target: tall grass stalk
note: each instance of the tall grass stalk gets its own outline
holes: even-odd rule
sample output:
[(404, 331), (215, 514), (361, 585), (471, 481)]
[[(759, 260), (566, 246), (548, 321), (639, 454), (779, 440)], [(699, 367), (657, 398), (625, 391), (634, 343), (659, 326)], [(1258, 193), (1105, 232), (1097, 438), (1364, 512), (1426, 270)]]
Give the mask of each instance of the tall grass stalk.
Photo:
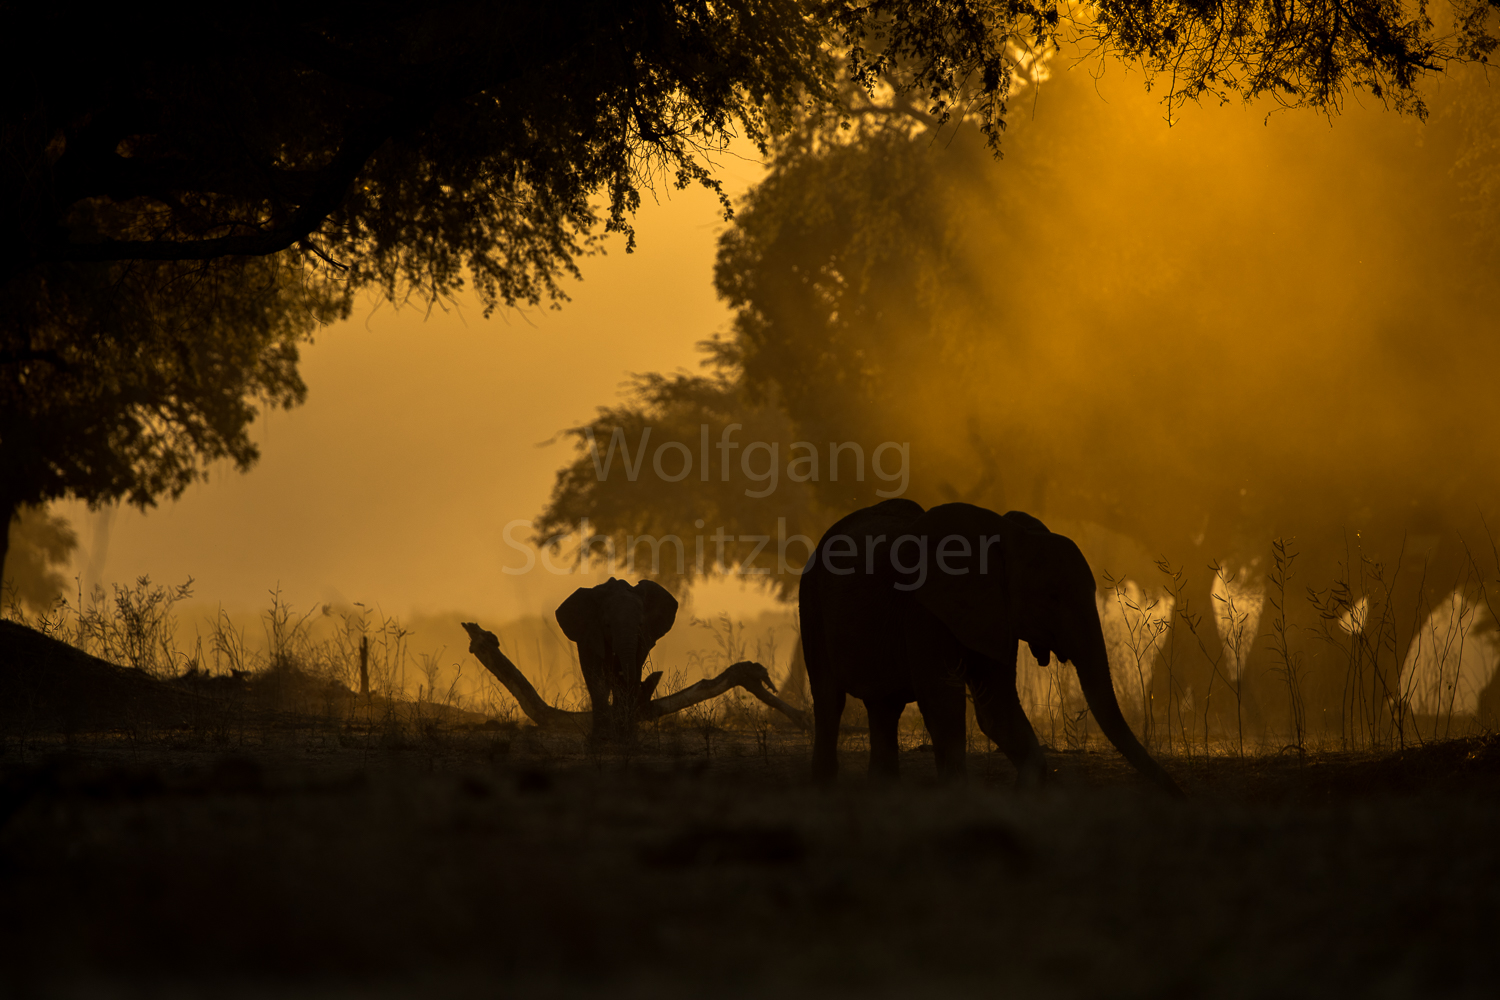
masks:
[[(1209, 682), (1204, 701), (1203, 728), (1203, 753), (1208, 756), (1210, 749), (1210, 725), (1212, 696), (1215, 678), (1223, 678), (1221, 667), (1228, 646), (1222, 640), (1214, 642), (1212, 652), (1202, 633), (1203, 615), (1193, 610), (1187, 592), (1187, 582), (1185, 572), (1180, 568), (1175, 568), (1164, 558), (1157, 562), (1158, 567), (1174, 585), (1174, 609), (1180, 620), (1188, 629), (1210, 667)], [(1222, 571), (1219, 564), (1215, 563), (1209, 566), (1210, 571), (1217, 574)], [(1231, 597), (1226, 610), (1232, 615), (1234, 611)], [(1241, 735), (1240, 752), (1243, 753), (1243, 741)]]
[(1286, 589), (1293, 576), (1297, 553), (1291, 549), (1289, 540), (1278, 537), (1272, 542), (1273, 568), (1268, 577), (1270, 593), (1269, 598), (1273, 609), (1270, 636), (1273, 651), (1280, 659), (1281, 665), (1278, 669), (1283, 678), (1287, 692), (1289, 717), (1293, 733), (1293, 744), (1300, 754), (1306, 754), (1306, 725), (1305, 706), (1301, 685), (1301, 672), (1302, 654), (1291, 650), (1288, 635), (1291, 628), (1287, 616)]
[(1133, 673), (1141, 714), (1141, 740), (1149, 746), (1154, 728), (1154, 702), (1151, 675), (1165, 635), (1170, 631), (1170, 611), (1165, 615), (1156, 614), (1161, 600), (1155, 596), (1148, 599), (1144, 589), (1124, 579), (1115, 579), (1107, 571), (1103, 574), (1109, 596), (1104, 600), (1113, 600), (1119, 613), (1119, 619), (1123, 624), (1123, 632), (1116, 628), (1115, 642), (1109, 643), (1116, 653), (1129, 661), (1120, 665), (1127, 674)]
[[(1239, 756), (1244, 755), (1243, 707), (1243, 676), (1246, 659), (1244, 641), (1249, 618), (1249, 612), (1236, 607), (1234, 595), (1237, 589), (1233, 579), (1223, 565), (1216, 562), (1209, 567), (1224, 594), (1212, 594), (1213, 599), (1217, 600), (1224, 606), (1216, 613), (1216, 623), (1223, 623), (1220, 638), (1233, 664), (1232, 688), (1235, 698), (1237, 745)], [(1211, 676), (1209, 692), (1205, 700), (1205, 740), (1207, 740), (1208, 703), (1211, 699), (1212, 681)], [(1232, 679), (1225, 677), (1225, 682), (1228, 686)], [(1214, 668), (1217, 674), (1217, 660)]]
[[(1192, 751), (1188, 724), (1184, 721), (1182, 707), (1189, 693), (1183, 689), (1176, 675), (1177, 629), (1169, 627), (1166, 659), (1168, 695), (1167, 700), (1166, 725), (1168, 736), (1167, 750), (1171, 754), (1173, 731), (1171, 721), (1172, 707), (1177, 706), (1178, 728), (1182, 749), (1185, 754), (1191, 755)], [(1166, 592), (1173, 602), (1173, 609), (1185, 608), (1186, 581), (1183, 567), (1173, 568), (1164, 555), (1156, 561), (1157, 569), (1167, 577)]]
[[(1389, 582), (1383, 564), (1351, 550), (1346, 538), (1346, 555), (1339, 578), (1324, 592), (1308, 587), (1308, 599), (1319, 616), (1318, 637), (1342, 653), (1345, 665), (1339, 717), (1341, 744), (1348, 750), (1364, 745), (1374, 747), (1388, 741), (1405, 745), (1408, 698), (1386, 679), (1389, 672), (1399, 678), (1407, 646), (1399, 641), (1394, 582), (1406, 555), (1404, 541)], [(1413, 639), (1419, 634), (1428, 611), (1426, 596), (1426, 571), (1424, 567), (1414, 606)], [(1350, 567), (1357, 553), (1359, 569), (1358, 580), (1351, 579)], [(1388, 658), (1392, 664), (1388, 672), (1384, 663)]]

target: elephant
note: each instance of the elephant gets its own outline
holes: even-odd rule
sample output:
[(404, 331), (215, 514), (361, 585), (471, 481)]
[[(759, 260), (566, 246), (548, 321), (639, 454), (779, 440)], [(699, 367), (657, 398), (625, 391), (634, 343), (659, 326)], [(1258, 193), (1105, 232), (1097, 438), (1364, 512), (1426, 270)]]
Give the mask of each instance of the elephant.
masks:
[(1121, 712), (1112, 685), (1092, 573), (1079, 547), (1029, 515), (1015, 511), (1003, 515), (966, 503), (946, 503), (926, 511), (914, 501), (897, 498), (853, 512), (831, 527), (816, 546), (799, 580), (799, 614), (814, 717), (814, 778), (826, 784), (836, 775), (839, 726), (847, 694), (863, 699), (869, 719), (871, 774), (894, 775), (898, 769), (897, 725), (905, 706), (915, 700), (930, 734), (939, 774), (949, 778), (965, 773), (966, 687), (971, 692), (979, 727), (1016, 764), (1021, 784), (1039, 783), (1048, 773), (1047, 762), (1019, 700), (1015, 681), (1018, 644), (1023, 639), (1043, 666), (1055, 655), (1074, 664), (1089, 708), (1110, 741), (1140, 772), (1179, 798), (1182, 791), (1135, 737)]
[(651, 649), (673, 626), (679, 603), (667, 589), (647, 579), (633, 585), (614, 577), (592, 588), (579, 588), (556, 610), (556, 619), (566, 636), (577, 644), (581, 669), (591, 701), (593, 735), (597, 738), (629, 739), (644, 707), (649, 703), (662, 674), (658, 670), (642, 681), (640, 672)]

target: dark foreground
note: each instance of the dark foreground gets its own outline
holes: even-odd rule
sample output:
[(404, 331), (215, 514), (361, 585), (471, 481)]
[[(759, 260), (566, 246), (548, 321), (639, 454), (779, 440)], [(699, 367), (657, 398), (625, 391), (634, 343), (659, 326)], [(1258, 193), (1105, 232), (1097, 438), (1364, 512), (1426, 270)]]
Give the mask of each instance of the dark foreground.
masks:
[(1059, 754), (1060, 786), (1021, 794), (1003, 757), (976, 754), (967, 784), (936, 785), (929, 753), (907, 751), (897, 785), (868, 783), (856, 748), (844, 754), (841, 785), (829, 793), (809, 787), (803, 738), (709, 733), (689, 729), (655, 737), (633, 758), (587, 754), (580, 741), (501, 732), (460, 732), (393, 746), (316, 730), (284, 729), (221, 743), (95, 738), (7, 746), (0, 760), (0, 920), (4, 921), (0, 991), (8, 995), (775, 996), (1492, 996), (1500, 986), (1500, 741), (1462, 741), (1399, 754), (1165, 761), (1194, 798), (1178, 804), (1139, 784), (1112, 753)]

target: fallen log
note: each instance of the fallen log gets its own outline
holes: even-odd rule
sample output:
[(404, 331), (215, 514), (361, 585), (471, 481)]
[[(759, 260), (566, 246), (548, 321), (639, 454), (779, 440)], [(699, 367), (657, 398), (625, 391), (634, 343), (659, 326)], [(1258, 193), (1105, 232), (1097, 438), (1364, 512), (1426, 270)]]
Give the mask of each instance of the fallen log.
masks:
[[(762, 703), (783, 714), (804, 730), (812, 730), (810, 713), (798, 709), (778, 697), (765, 666), (753, 661), (741, 661), (731, 665), (715, 677), (702, 680), (681, 690), (652, 699), (642, 708), (641, 721), (649, 722), (675, 713), (728, 692), (737, 686), (743, 688)], [(547, 703), (521, 671), (500, 649), (497, 637), (477, 624), (461, 623), (470, 637), (470, 651), (516, 699), (523, 713), (540, 728), (570, 729), (588, 733), (592, 723), (592, 712), (559, 709)]]

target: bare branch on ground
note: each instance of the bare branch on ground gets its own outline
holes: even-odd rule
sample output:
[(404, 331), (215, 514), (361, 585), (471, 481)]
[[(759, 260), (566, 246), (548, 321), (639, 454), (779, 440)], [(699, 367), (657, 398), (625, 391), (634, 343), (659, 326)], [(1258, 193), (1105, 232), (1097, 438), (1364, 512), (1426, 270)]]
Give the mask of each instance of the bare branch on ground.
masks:
[[(650, 721), (664, 717), (741, 687), (761, 702), (785, 715), (802, 729), (811, 730), (810, 715), (777, 697), (766, 667), (754, 661), (741, 661), (731, 665), (715, 677), (702, 680), (679, 691), (653, 699), (644, 708), (641, 721)], [(470, 638), (470, 651), (515, 697), (522, 710), (533, 723), (542, 728), (564, 728), (589, 731), (593, 713), (567, 711), (548, 704), (516, 665), (500, 650), (497, 636), (474, 623), (462, 623)]]

